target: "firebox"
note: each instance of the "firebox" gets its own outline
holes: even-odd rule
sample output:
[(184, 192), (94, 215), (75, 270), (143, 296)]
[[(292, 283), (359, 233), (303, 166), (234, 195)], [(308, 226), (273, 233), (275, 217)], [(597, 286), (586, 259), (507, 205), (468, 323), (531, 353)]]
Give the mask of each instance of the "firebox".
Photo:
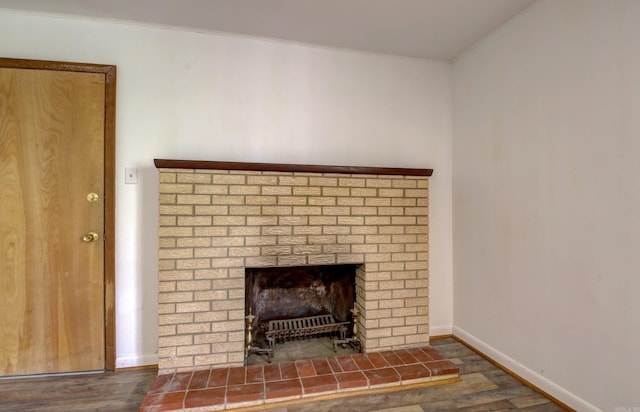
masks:
[[(344, 326), (351, 323), (356, 296), (355, 285), (356, 272), (358, 265), (352, 264), (284, 267), (254, 268), (246, 268), (245, 295), (245, 314), (252, 317), (251, 333), (253, 345), (259, 348), (268, 348), (274, 346), (276, 340), (296, 339), (300, 337), (307, 338), (337, 332), (350, 335), (351, 328)], [(317, 326), (314, 330), (313, 325), (300, 323), (299, 329), (306, 329), (306, 334), (302, 331), (291, 331), (287, 333), (273, 333), (269, 336), (269, 325), (283, 325), (272, 321), (312, 319)], [(343, 327), (333, 327), (323, 324), (325, 318)]]

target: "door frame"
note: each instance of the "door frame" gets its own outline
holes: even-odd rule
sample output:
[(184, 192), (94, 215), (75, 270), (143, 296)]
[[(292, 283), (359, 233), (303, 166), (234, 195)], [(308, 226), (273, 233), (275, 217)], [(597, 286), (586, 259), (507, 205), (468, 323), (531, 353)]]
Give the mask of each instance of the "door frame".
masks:
[(0, 57), (0, 68), (7, 68), (96, 73), (103, 74), (105, 78), (104, 146), (104, 292), (105, 360), (105, 370), (114, 371), (116, 364), (116, 330), (115, 307), (115, 166), (115, 153), (116, 81), (116, 66), (95, 64), (6, 58)]

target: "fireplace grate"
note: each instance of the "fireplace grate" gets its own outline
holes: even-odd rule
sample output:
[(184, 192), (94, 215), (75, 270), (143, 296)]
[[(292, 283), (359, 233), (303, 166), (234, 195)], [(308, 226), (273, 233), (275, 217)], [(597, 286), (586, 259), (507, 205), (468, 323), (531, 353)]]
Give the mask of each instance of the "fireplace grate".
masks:
[(340, 333), (340, 337), (343, 341), (346, 337), (347, 327), (351, 322), (336, 322), (331, 314), (299, 318), (286, 319), (278, 320), (272, 320), (268, 322), (268, 329), (265, 334), (271, 350), (277, 341), (285, 341), (289, 339), (309, 337), (326, 334)]

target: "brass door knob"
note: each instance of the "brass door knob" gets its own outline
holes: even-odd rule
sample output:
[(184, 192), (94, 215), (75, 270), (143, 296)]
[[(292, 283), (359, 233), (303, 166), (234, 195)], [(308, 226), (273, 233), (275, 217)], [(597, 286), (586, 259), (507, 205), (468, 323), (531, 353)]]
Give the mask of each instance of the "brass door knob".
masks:
[(87, 195), (87, 201), (91, 203), (95, 202), (99, 200), (99, 195), (95, 193), (92, 192)]
[(98, 240), (99, 239), (99, 235), (95, 232), (87, 232), (82, 238), (83, 241), (86, 242), (93, 242)]

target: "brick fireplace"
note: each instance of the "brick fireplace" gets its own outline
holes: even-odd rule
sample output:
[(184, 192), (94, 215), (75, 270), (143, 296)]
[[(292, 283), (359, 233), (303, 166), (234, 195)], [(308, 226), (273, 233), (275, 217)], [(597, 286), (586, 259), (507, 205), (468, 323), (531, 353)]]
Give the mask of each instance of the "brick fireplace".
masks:
[(249, 268), (348, 264), (356, 266), (356, 307), (360, 313), (358, 320), (359, 336), (364, 353), (428, 345), (428, 183), (429, 169), (368, 168), (169, 160), (155, 160), (159, 173), (159, 335), (158, 350), (160, 374), (241, 365), (244, 361), (245, 331), (245, 270)]

